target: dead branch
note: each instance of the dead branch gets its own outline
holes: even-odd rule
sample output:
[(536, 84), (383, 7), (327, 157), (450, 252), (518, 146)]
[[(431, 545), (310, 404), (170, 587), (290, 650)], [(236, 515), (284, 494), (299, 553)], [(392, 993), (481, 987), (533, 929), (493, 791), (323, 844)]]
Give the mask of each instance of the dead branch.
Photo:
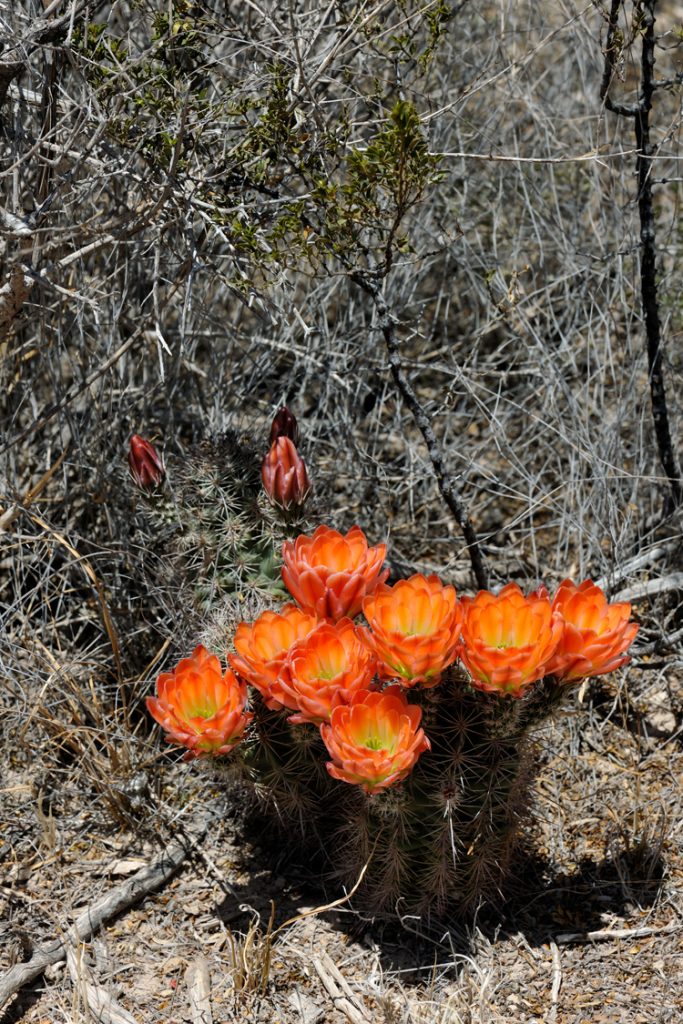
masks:
[(605, 929), (587, 932), (565, 933), (555, 936), (554, 942), (560, 945), (598, 941), (627, 940), (644, 938), (654, 935), (670, 934), (683, 929), (683, 923), (676, 922), (665, 926), (655, 927), (647, 927), (628, 929)]
[(557, 1013), (559, 997), (562, 981), (562, 976), (561, 961), (558, 947), (556, 942), (550, 941), (550, 947), (552, 952), (553, 966), (551, 997), (551, 1004), (547, 1018), (548, 1024), (555, 1024), (557, 1017)]
[(196, 843), (205, 835), (212, 818), (208, 813), (191, 835), (184, 836), (166, 848), (147, 866), (85, 910), (76, 920), (72, 926), (64, 929), (64, 939), (57, 939), (34, 954), (28, 962), (16, 964), (0, 979), (0, 1010), (23, 987), (33, 981), (43, 973), (48, 966), (66, 958), (68, 950), (89, 939), (104, 924), (130, 909), (133, 905), (165, 885), (173, 876), (192, 852)]
[(675, 590), (683, 589), (683, 572), (674, 572), (665, 577), (642, 582), (621, 591), (612, 598), (615, 601), (635, 601), (640, 599)]
[(96, 983), (91, 972), (84, 962), (82, 946), (76, 949), (67, 946), (66, 953), (67, 968), (73, 984), (93, 1018), (101, 1024), (136, 1024), (135, 1018), (122, 1007), (118, 1003), (104, 988)]
[[(141, 322), (124, 342), (117, 348), (115, 352), (87, 376), (85, 380), (76, 384), (58, 401), (48, 407), (44, 414), (32, 423), (23, 431), (5, 443), (0, 449), (1, 456), (15, 444), (23, 441), (45, 427), (50, 421), (90, 387), (122, 358), (144, 335), (147, 324), (146, 319)], [(186, 262), (180, 268), (171, 288), (159, 307), (161, 311), (168, 305), (178, 289), (184, 282), (191, 269), (190, 265)]]
[(457, 522), (465, 539), (474, 577), (480, 589), (487, 589), (488, 576), (476, 531), (452, 479), (447, 473), (442, 453), (431, 423), (402, 367), (395, 331), (395, 324), (380, 287), (370, 278), (359, 272), (352, 272), (351, 278), (372, 297), (377, 313), (380, 328), (384, 338), (394, 381), (407, 404), (425, 441), (441, 495)]
[(211, 984), (208, 963), (204, 957), (198, 957), (189, 964), (185, 973), (185, 983), (188, 989), (191, 1016), (193, 1024), (212, 1024), (212, 1015), (210, 1001)]
[(90, 9), (97, 5), (92, 0), (78, 0), (64, 15), (50, 19), (50, 14), (59, 3), (52, 3), (46, 10), (43, 17), (35, 20), (23, 37), (8, 48), (0, 62), (0, 108), (4, 102), (10, 84), (24, 69), (33, 52), (42, 46), (60, 42), (67, 36), (75, 18), (84, 13), (89, 13)]
[(369, 1018), (367, 1012), (355, 995), (341, 973), (328, 955), (323, 952), (322, 956), (313, 960), (313, 966), (325, 989), (331, 998), (336, 1009), (343, 1013), (352, 1024), (368, 1024)]
[(652, 190), (651, 159), (656, 149), (650, 142), (650, 116), (653, 95), (656, 85), (654, 74), (655, 58), (655, 0), (640, 0), (634, 5), (640, 27), (641, 49), (641, 70), (640, 89), (637, 104), (629, 105), (616, 103), (610, 98), (609, 89), (614, 77), (616, 60), (621, 48), (618, 42), (618, 18), (623, 0), (611, 0), (603, 74), (600, 95), (607, 109), (618, 115), (633, 118), (637, 150), (636, 164), (641, 250), (640, 270), (642, 306), (645, 324), (652, 416), (660, 460), (669, 483), (670, 493), (665, 504), (665, 515), (683, 502), (683, 485), (677, 464), (671, 435), (663, 371), (661, 323), (657, 290), (656, 243), (656, 223)]

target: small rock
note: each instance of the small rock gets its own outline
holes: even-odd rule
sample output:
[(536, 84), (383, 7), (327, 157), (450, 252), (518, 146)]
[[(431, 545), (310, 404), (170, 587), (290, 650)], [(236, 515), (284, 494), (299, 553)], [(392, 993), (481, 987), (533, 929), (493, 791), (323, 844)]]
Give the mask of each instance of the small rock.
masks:
[(676, 716), (671, 709), (659, 706), (653, 709), (643, 716), (643, 724), (648, 736), (666, 737), (672, 735), (676, 730), (678, 724)]

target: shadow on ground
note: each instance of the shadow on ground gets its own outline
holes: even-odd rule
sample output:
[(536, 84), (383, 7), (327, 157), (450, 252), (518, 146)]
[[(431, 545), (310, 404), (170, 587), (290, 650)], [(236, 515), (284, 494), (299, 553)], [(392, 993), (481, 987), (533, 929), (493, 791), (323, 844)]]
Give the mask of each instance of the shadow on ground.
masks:
[[(564, 872), (534, 852), (517, 859), (507, 891), (496, 901), (465, 917), (367, 916), (353, 898), (342, 906), (320, 911), (318, 915), (346, 941), (350, 940), (375, 950), (385, 971), (400, 974), (403, 983), (423, 983), (433, 974), (435, 964), (452, 961), (454, 973), (473, 954), (473, 936), (477, 933), (493, 944), (519, 935), (534, 948), (572, 933), (583, 938), (586, 933), (605, 928), (609, 919), (628, 919), (630, 915), (657, 902), (666, 870), (660, 843), (644, 841), (635, 845), (615, 841), (603, 860), (584, 858)], [(273, 927), (278, 927), (310, 908), (321, 908), (340, 898), (340, 890), (323, 884), (324, 862), (319, 852), (288, 851), (266, 820), (252, 819), (246, 832), (250, 841), (242, 846), (240, 867), (249, 877), (248, 885), (235, 887), (216, 908), (217, 915), (235, 931), (246, 932), (257, 911), (265, 928), (274, 905)]]

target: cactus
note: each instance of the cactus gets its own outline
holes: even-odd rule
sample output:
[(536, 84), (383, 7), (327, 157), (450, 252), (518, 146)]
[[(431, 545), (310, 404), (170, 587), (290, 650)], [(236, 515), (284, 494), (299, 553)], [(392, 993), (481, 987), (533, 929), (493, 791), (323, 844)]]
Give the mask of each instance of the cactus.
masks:
[(172, 479), (172, 503), (166, 511), (178, 524), (171, 547), (171, 558), (177, 575), (185, 586), (190, 586), (197, 605), (204, 613), (224, 599), (243, 600), (256, 597), (266, 602), (284, 594), (279, 583), (279, 551), (282, 541), (281, 526), (261, 491), (257, 457), (251, 439), (229, 432), (213, 441), (203, 441), (176, 465)]
[[(228, 774), (245, 784), (279, 829), (284, 840), (324, 854), (330, 877), (350, 888), (364, 872), (354, 899), (367, 911), (418, 914), (471, 909), (502, 891), (522, 819), (528, 812), (533, 760), (529, 734), (558, 707), (570, 685), (623, 665), (637, 629), (627, 604), (609, 604), (595, 584), (564, 581), (552, 602), (543, 586), (526, 597), (516, 584), (461, 600), (435, 576), (416, 575), (388, 586), (384, 544), (372, 548), (357, 526), (344, 535), (321, 525), (312, 535), (284, 541), (282, 577), (296, 602), (276, 612), (268, 609), (281, 594), (278, 550), (291, 528), (309, 484), (291, 436), (276, 435), (261, 479), (286, 516), (278, 517), (261, 494), (253, 447), (233, 434), (198, 447), (175, 473), (171, 501), (156, 498), (156, 513), (174, 524), (170, 544), (198, 609), (211, 611), (207, 645), (223, 652), (229, 641), (226, 631), (240, 617), (258, 620), (239, 624), (227, 671), (201, 646), (171, 674), (163, 673), (148, 707), (172, 741), (188, 746), (187, 757), (229, 755)], [(149, 472), (137, 474), (156, 488), (160, 469), (148, 449), (137, 446)], [(231, 706), (220, 707), (216, 679)], [(368, 625), (353, 624), (362, 610)], [(253, 689), (247, 709), (247, 682)], [(287, 456), (276, 464), (278, 449)]]
[[(261, 485), (259, 452), (252, 436), (228, 430), (216, 438), (200, 442), (182, 457), (169, 458), (165, 482), (157, 475), (157, 486), (140, 487), (146, 494), (145, 513), (151, 523), (161, 557), (156, 573), (160, 584), (173, 591), (173, 600), (186, 616), (193, 611), (203, 620), (205, 642), (214, 647), (222, 630), (244, 617), (254, 615), (286, 595), (280, 577), (280, 553), (283, 541), (305, 525), (304, 513), (297, 504), (285, 510), (269, 500)], [(131, 463), (131, 472), (139, 486), (140, 480)]]
[[(347, 857), (343, 870), (344, 883), (352, 885), (366, 860), (370, 860), (359, 895), (374, 911), (395, 911), (399, 914), (473, 910), (479, 903), (498, 897), (507, 877), (520, 832), (520, 823), (529, 815), (533, 760), (530, 731), (561, 702), (562, 689), (550, 681), (520, 700), (481, 693), (471, 687), (458, 670), (452, 668), (437, 689), (421, 692), (424, 727), (431, 741), (431, 751), (424, 753), (402, 787), (369, 796), (356, 791), (355, 805), (337, 838)], [(548, 690), (542, 700), (538, 692)]]
[[(450, 671), (437, 688), (419, 693), (425, 730), (431, 741), (431, 750), (422, 755), (410, 775), (400, 785), (374, 794), (331, 780), (323, 770), (328, 755), (315, 730), (302, 726), (287, 726), (281, 713), (267, 712), (265, 718), (256, 713), (252, 737), (242, 748), (234, 769), (248, 782), (289, 842), (324, 851), (329, 877), (350, 889), (368, 864), (355, 898), (359, 906), (372, 913), (441, 913), (448, 909), (467, 910), (499, 894), (509, 868), (522, 821), (528, 813), (532, 760), (528, 729), (542, 719), (535, 696), (516, 701), (480, 693), (468, 686), (456, 669)], [(554, 699), (543, 703), (547, 712), (557, 703), (559, 688), (555, 686)]]

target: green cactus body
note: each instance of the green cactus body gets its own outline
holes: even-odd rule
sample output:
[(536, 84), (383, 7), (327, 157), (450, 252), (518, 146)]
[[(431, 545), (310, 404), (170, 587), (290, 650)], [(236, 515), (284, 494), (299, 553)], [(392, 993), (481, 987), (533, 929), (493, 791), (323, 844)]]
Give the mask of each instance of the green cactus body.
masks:
[(319, 844), (322, 840), (322, 822), (325, 806), (334, 785), (325, 768), (325, 750), (317, 730), (311, 726), (288, 724), (286, 712), (272, 711), (266, 708), (258, 693), (252, 691), (254, 716), (252, 738), (240, 750), (239, 771), (243, 780), (252, 787), (260, 808), (273, 816), (284, 834), (297, 844)]
[(263, 492), (259, 471), (259, 457), (253, 438), (230, 430), (216, 439), (203, 441), (181, 458), (169, 458), (167, 488), (149, 497), (148, 514), (155, 526), (163, 552), (161, 579), (183, 594), (181, 604), (201, 615), (215, 612), (218, 606), (232, 603), (239, 618), (255, 614), (286, 596), (280, 577), (282, 540), (302, 529), (302, 518), (298, 509), (287, 515), (272, 506)]
[(449, 909), (465, 911), (499, 895), (510, 868), (521, 822), (528, 813), (532, 763), (529, 730), (550, 713), (559, 699), (560, 687), (542, 683), (525, 699), (499, 697), (472, 690), (454, 671), (448, 672), (437, 688), (411, 692), (411, 699), (423, 707), (423, 726), (432, 743), (403, 783), (369, 796), (358, 787), (331, 779), (324, 768), (329, 757), (314, 726), (289, 726), (285, 712), (271, 712), (256, 703), (253, 740), (241, 750), (242, 772), (267, 810), (273, 812), (285, 839), (323, 852), (330, 877), (350, 889), (366, 869), (354, 899), (370, 913), (441, 913)]

